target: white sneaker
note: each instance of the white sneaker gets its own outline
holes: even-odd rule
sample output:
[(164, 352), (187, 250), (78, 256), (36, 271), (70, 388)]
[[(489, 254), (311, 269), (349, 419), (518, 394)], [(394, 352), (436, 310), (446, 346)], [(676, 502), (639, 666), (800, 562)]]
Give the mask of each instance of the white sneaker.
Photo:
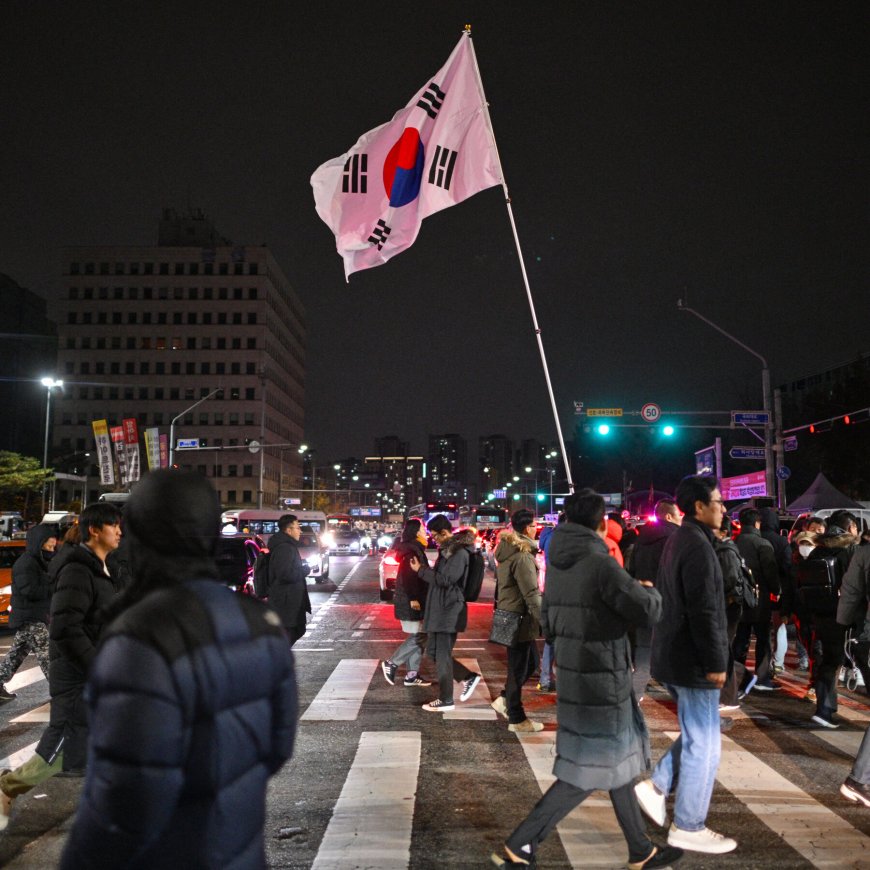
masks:
[(506, 718), (508, 717), (505, 696), (499, 695), (490, 705), (492, 709), (496, 711), (496, 713)]
[(426, 704), (422, 705), (422, 709), (431, 712), (442, 712), (453, 711), (456, 706), (452, 703), (443, 703), (440, 699), (436, 699)]
[(672, 823), (668, 835), (668, 844), (685, 850), (694, 851), (710, 854), (720, 854), (733, 851), (738, 845), (736, 840), (724, 836), (705, 827), (698, 831), (686, 831), (678, 828)]
[(658, 791), (651, 779), (645, 779), (635, 785), (634, 789), (640, 806), (644, 813), (656, 824), (662, 827), (667, 823), (666, 802), (666, 797)]

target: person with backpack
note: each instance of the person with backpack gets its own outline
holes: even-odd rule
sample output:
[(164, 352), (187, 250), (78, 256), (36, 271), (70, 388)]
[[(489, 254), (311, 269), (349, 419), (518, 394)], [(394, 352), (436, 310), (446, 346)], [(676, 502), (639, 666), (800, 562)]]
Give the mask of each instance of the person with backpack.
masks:
[(299, 552), (299, 542), (302, 532), (298, 518), (291, 514), (284, 514), (278, 521), (278, 532), (269, 538), (268, 581), (267, 593), (270, 606), (279, 614), (291, 646), (306, 633), (306, 613), (312, 612), (307, 586), (307, 568)]
[[(737, 694), (738, 681), (736, 673), (733, 645), (736, 632), (743, 611), (745, 587), (751, 584), (751, 576), (744, 560), (731, 537), (732, 525), (730, 518), (725, 514), (719, 530), (714, 531), (714, 549), (722, 570), (729, 651), (725, 685), (720, 691), (719, 713), (734, 711), (739, 709)], [(741, 662), (740, 669), (745, 669)]]
[(517, 642), (514, 646), (507, 648), (507, 677), (504, 691), (490, 706), (509, 721), (508, 730), (514, 732), (531, 733), (543, 730), (543, 723), (527, 719), (522, 702), (522, 686), (534, 671), (534, 658), (532, 648), (540, 634), (541, 596), (538, 586), (538, 567), (535, 556), (538, 551), (534, 541), (536, 526), (532, 511), (521, 509), (511, 515), (511, 530), (505, 530), (500, 534), (495, 552), (497, 564), (495, 606), (502, 610), (522, 614)]
[(436, 664), (439, 681), (439, 697), (423, 705), (423, 709), (430, 712), (446, 712), (454, 710), (453, 680), (463, 683), (460, 701), (468, 701), (482, 676), (471, 671), (452, 656), (457, 634), (467, 628), (466, 586), (471, 558), (481, 556), (474, 551), (475, 535), (471, 530), (464, 529), (454, 535), (451, 523), (443, 514), (438, 514), (428, 522), (427, 527), (439, 548), (439, 556), (433, 569), (415, 556), (410, 556), (409, 565), (428, 586), (423, 628), (428, 634), (428, 653)]
[(393, 600), (395, 617), (401, 622), (402, 629), (409, 636), (381, 665), (385, 680), (394, 686), (399, 666), (406, 663), (408, 668), (404, 680), (404, 687), (430, 686), (431, 682), (422, 678), (419, 673), (427, 636), (421, 629), (428, 584), (410, 566), (410, 558), (415, 555), (421, 564), (428, 564), (425, 553), (426, 539), (420, 519), (410, 519), (405, 526), (395, 549), (399, 563), (396, 579), (396, 586)]
[(811, 721), (828, 729), (838, 729), (840, 721), (835, 718), (837, 710), (837, 678), (844, 659), (844, 644), (846, 628), (837, 622), (837, 610), (840, 587), (856, 549), (860, 537), (856, 517), (844, 509), (830, 516), (826, 533), (816, 537), (816, 545), (798, 567), (797, 578), (798, 592), (807, 611), (812, 614), (814, 641), (820, 643), (821, 653), (813, 668), (813, 676), (816, 692), (816, 709)]

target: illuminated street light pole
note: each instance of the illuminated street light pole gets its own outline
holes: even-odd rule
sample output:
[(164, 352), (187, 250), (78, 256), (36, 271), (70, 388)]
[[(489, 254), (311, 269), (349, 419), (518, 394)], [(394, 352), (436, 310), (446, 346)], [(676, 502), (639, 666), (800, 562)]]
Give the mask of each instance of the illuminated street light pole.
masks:
[(50, 413), (52, 388), (63, 388), (63, 381), (48, 377), (43, 377), (41, 380), (42, 385), (46, 387), (46, 410), (45, 425), (44, 446), (43, 469), (45, 473), (42, 489), (42, 515), (45, 515), (48, 461), (48, 454), (50, 423)]
[(774, 453), (772, 439), (772, 434), (775, 427), (774, 417), (771, 406), (770, 383), (770, 374), (767, 360), (760, 354), (750, 348), (738, 339), (698, 312), (684, 304), (683, 300), (679, 299), (677, 303), (678, 310), (691, 313), (761, 361), (763, 367), (762, 372), (763, 408), (768, 417), (768, 421), (764, 428), (765, 472), (766, 491), (767, 495), (773, 497), (776, 490)]

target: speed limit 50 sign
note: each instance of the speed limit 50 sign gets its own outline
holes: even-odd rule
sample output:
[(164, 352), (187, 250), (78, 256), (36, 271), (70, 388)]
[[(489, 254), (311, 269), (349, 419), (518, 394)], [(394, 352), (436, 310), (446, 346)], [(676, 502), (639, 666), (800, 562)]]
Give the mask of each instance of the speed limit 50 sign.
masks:
[(646, 403), (641, 410), (641, 417), (645, 422), (652, 423), (657, 422), (661, 415), (661, 409), (657, 404), (651, 403)]

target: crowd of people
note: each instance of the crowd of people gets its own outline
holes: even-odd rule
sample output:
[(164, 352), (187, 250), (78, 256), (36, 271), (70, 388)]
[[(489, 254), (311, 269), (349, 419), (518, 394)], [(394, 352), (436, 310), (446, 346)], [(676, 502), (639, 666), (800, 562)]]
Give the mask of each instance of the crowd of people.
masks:
[[(535, 866), (537, 849), (561, 819), (596, 790), (607, 790), (627, 845), (630, 870), (668, 866), (688, 851), (717, 855), (737, 849), (737, 841), (706, 826), (728, 716), (750, 692), (777, 692), (788, 644), (794, 642), (798, 668), (808, 671), (815, 726), (837, 729), (837, 681), (844, 664), (856, 667), (870, 687), (870, 546), (863, 546), (859, 521), (846, 510), (806, 521), (790, 542), (780, 534), (776, 511), (744, 508), (736, 536), (714, 477), (692, 474), (655, 507), (655, 519), (636, 534), (606, 512), (604, 498), (589, 489), (568, 496), (559, 523), (536, 540), (536, 517), (526, 509), (516, 510), (495, 544), (495, 609), (514, 618), (503, 689), (490, 705), (514, 733), (538, 733), (545, 725), (526, 716), (523, 687), (539, 671), (541, 691), (556, 691), (555, 782), (491, 857), (496, 866)], [(14, 800), (52, 776), (84, 776), (82, 798), (60, 864), (64, 869), (118, 866), (158, 867), (168, 854), (179, 865), (240, 868), (265, 866), (264, 833), (266, 782), (293, 753), (298, 696), (291, 647), (305, 632), (309, 602), (298, 518), (285, 514), (270, 542), (267, 573), (268, 605), (223, 586), (214, 559), (221, 514), (216, 492), (199, 474), (159, 470), (144, 477), (121, 512), (109, 502), (90, 505), (60, 544), (51, 526), (36, 526), (28, 532), (27, 549), (13, 569), (11, 649), (0, 665), (0, 702), (16, 697), (3, 686), (32, 652), (49, 681), (51, 716), (33, 757), (14, 770), (0, 771), (0, 831), (7, 826)], [(454, 657), (455, 640), (468, 624), (468, 588), (475, 556), (475, 535), (438, 514), (424, 526), (412, 518), (401, 533), (394, 611), (406, 638), (380, 666), (386, 682), (426, 688), (425, 657), (433, 664), (438, 693), (422, 710), (445, 713), (471, 698), (482, 677)], [(671, 696), (681, 733), (653, 767), (643, 705), (653, 680)], [(870, 807), (870, 736), (865, 736), (852, 770), (840, 789), (845, 798)], [(661, 839), (648, 836), (643, 815), (667, 832)], [(434, 565), (427, 560), (427, 531), (439, 548)], [(754, 637), (754, 665), (746, 667)]]

